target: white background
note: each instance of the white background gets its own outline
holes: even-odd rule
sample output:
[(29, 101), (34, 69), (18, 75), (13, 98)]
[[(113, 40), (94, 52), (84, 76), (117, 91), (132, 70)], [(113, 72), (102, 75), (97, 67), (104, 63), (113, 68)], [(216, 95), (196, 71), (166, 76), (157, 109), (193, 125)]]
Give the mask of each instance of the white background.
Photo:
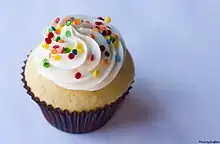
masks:
[[(1, 94), (0, 98), (0, 143), (3, 144), (197, 144), (201, 140), (220, 140), (220, 56), (220, 0), (110, 0), (108, 1), (102, 0), (5, 0), (0, 3), (0, 43), (1, 51), (0, 60), (1, 64), (0, 73), (0, 90)], [(120, 31), (133, 57), (136, 68), (136, 82), (130, 96), (109, 124), (100, 130), (90, 134), (82, 135), (72, 135), (61, 132), (50, 126), (43, 117), (40, 110), (28, 96), (22, 86), (20, 73), (21, 71), (22, 62), (31, 49), (35, 48), (43, 38), (42, 32), (46, 25), (57, 16), (71, 15), (69, 14), (83, 14), (95, 16), (103, 16), (110, 15), (112, 18), (112, 24), (116, 26)]]

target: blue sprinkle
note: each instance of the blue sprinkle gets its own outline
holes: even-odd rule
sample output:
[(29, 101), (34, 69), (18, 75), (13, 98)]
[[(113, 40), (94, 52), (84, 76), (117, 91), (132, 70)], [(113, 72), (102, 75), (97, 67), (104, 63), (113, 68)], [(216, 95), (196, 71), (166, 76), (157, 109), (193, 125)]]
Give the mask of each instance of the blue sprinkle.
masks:
[(73, 49), (72, 52), (74, 55), (77, 55), (77, 50), (75, 49)]
[(121, 61), (120, 57), (117, 55), (116, 54), (115, 59), (118, 63), (119, 62)]
[(72, 21), (76, 18), (73, 17), (71, 17), (70, 20)]
[(109, 44), (110, 44), (111, 41), (109, 39), (106, 40), (108, 45)]
[(56, 28), (53, 26), (51, 26), (52, 30), (55, 31), (56, 31)]

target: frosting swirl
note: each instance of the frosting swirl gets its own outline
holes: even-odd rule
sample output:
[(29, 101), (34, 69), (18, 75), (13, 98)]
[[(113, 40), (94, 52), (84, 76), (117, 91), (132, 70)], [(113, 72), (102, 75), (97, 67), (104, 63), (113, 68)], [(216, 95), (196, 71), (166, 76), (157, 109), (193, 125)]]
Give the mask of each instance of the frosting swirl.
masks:
[(125, 48), (124, 43), (121, 37), (115, 28), (107, 23), (100, 18), (99, 19), (86, 16), (72, 16), (62, 19), (58, 18), (49, 26), (44, 34), (45, 41), (38, 47), (33, 52), (39, 73), (50, 80), (51, 80), (57, 85), (67, 89), (76, 90), (80, 90), (93, 91), (98, 90), (104, 87), (110, 83), (117, 75), (121, 68), (124, 60), (125, 54)]

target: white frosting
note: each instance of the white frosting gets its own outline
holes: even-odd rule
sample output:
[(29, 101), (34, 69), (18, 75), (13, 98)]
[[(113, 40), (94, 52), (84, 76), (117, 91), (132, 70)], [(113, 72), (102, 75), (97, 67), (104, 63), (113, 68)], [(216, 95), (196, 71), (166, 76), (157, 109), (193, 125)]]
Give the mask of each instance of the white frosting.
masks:
[[(63, 27), (59, 36), (66, 42), (62, 43), (59, 43), (55, 41), (56, 34), (54, 32), (54, 37), (48, 49), (43, 48), (42, 45), (38, 46), (33, 52), (34, 59), (36, 63), (39, 73), (59, 86), (67, 89), (74, 90), (78, 90), (93, 91), (101, 89), (107, 85), (116, 77), (120, 70), (123, 64), (125, 55), (125, 46), (123, 40), (115, 28), (108, 24), (98, 19), (86, 16), (73, 16), (85, 21), (88, 20), (93, 24), (87, 24), (83, 23), (79, 26), (71, 26), (73, 25)], [(116, 49), (113, 43), (108, 44), (106, 38), (102, 34), (98, 32), (94, 32), (90, 27), (94, 27), (94, 21), (100, 21), (111, 28), (111, 33), (116, 33), (119, 37), (118, 43), (118, 47)], [(58, 45), (61, 47), (68, 47), (74, 49), (79, 42), (82, 44), (84, 52), (76, 54), (74, 59), (69, 59), (67, 54), (63, 53), (59, 54), (61, 58), (60, 60), (54, 60), (53, 55), (54, 54), (50, 54), (52, 49), (54, 45)], [(50, 65), (49, 68), (45, 68), (42, 63), (43, 58), (47, 58)], [(100, 49), (100, 45), (105, 45), (105, 51), (109, 51), (110, 56), (106, 57), (104, 53)], [(103, 65), (103, 59), (108, 59), (109, 63), (107, 67)], [(97, 77), (93, 76), (93, 70), (99, 70), (99, 74)], [(81, 72), (81, 77), (78, 79), (75, 78), (75, 73)], [(70, 31), (71, 35), (70, 37), (66, 37), (66, 31)], [(93, 61), (88, 60), (91, 55), (95, 56)], [(115, 60), (116, 55), (120, 57), (120, 61)], [(88, 36), (91, 34), (95, 35), (95, 39)], [(53, 57), (48, 58), (49, 54)], [(45, 38), (47, 37), (47, 33), (45, 33)]]

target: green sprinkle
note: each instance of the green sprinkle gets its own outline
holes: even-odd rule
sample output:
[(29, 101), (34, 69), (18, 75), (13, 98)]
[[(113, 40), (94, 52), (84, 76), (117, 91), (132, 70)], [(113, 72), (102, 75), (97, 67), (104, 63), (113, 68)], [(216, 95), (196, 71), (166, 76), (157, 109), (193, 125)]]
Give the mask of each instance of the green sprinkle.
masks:
[(73, 23), (71, 21), (67, 21), (66, 24), (66, 26), (69, 26)]
[(45, 57), (45, 59), (43, 59), (43, 63), (48, 63), (48, 61)]
[(48, 32), (52, 32), (52, 29), (50, 28), (49, 27)]
[(48, 63), (43, 63), (43, 65), (45, 68), (49, 68), (50, 64), (47, 62)]
[(66, 37), (70, 37), (71, 36), (71, 32), (70, 31), (66, 31)]
[(61, 39), (60, 36), (57, 36), (56, 38), (56, 42), (57, 42)]
[(112, 36), (110, 36), (110, 39), (112, 42), (116, 40), (116, 38)]
[(64, 48), (64, 53), (67, 54), (65, 53), (70, 53), (71, 51), (71, 49), (69, 48)]

